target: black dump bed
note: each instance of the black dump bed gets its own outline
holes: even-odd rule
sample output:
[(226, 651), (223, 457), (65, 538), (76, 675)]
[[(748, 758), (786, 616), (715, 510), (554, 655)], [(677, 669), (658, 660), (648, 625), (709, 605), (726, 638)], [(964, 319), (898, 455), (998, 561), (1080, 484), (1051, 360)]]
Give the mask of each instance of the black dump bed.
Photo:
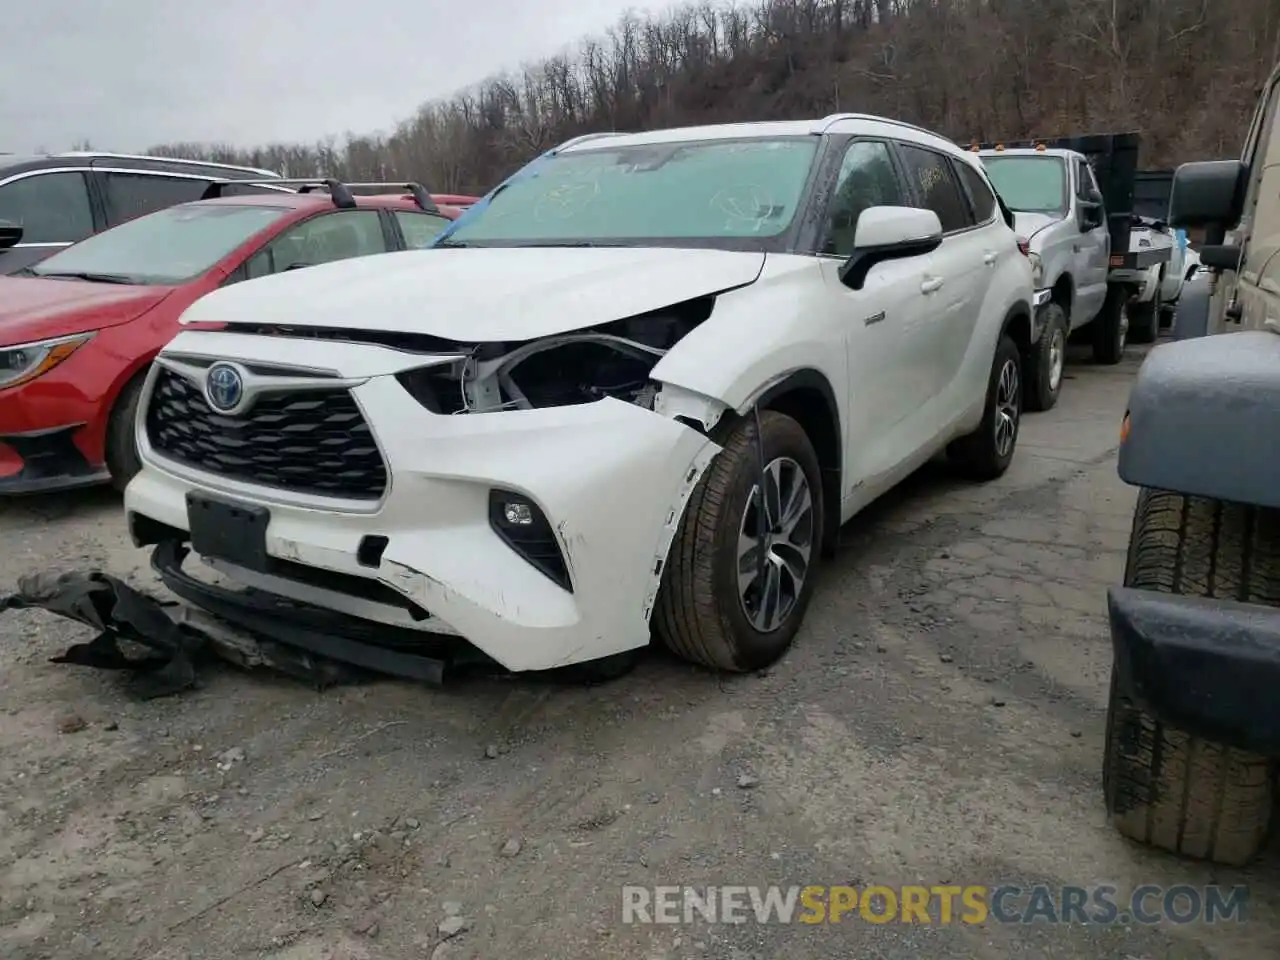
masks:
[(1114, 269), (1141, 269), (1169, 258), (1169, 250), (1161, 248), (1130, 253), (1130, 235), (1135, 214), (1161, 221), (1166, 217), (1168, 195), (1166, 191), (1163, 209), (1156, 216), (1139, 209), (1140, 204), (1149, 207), (1149, 200), (1139, 193), (1140, 176), (1137, 165), (1141, 136), (1135, 132), (1110, 134), (1099, 134), (971, 144), (971, 149), (990, 150), (1002, 145), (1005, 149), (1045, 148), (1076, 151), (1086, 157), (1092, 168), (1102, 194), (1104, 206), (1107, 213), (1112, 252), (1110, 266)]
[(1136, 173), (1134, 197), (1134, 212), (1140, 216), (1153, 220), (1167, 222), (1168, 212), (1174, 174), (1174, 170), (1149, 170)]

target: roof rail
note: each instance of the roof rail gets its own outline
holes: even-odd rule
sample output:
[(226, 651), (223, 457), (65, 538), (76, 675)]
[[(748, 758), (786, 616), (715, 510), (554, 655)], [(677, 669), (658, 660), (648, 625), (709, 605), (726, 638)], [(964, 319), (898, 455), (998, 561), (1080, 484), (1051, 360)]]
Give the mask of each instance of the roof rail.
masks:
[(354, 209), (357, 205), (352, 188), (405, 191), (410, 194), (419, 208), (428, 213), (439, 213), (439, 207), (426, 189), (420, 184), (411, 182), (403, 183), (360, 182), (356, 183), (345, 183), (334, 178), (274, 178), (270, 180), (224, 180), (211, 182), (202, 194), (201, 199), (215, 199), (222, 196), (224, 188), (230, 186), (296, 186), (300, 194), (309, 193), (318, 188), (327, 190), (335, 206), (341, 209)]
[(908, 129), (940, 139), (948, 139), (936, 131), (903, 121), (877, 115), (857, 113), (838, 113), (825, 116), (818, 121), (824, 131), (833, 123), (844, 120), (864, 120), (888, 124)]
[(265, 169), (220, 162), (148, 155), (141, 155), (96, 151), (64, 151), (51, 155), (58, 158), (102, 158), (149, 161), (235, 170), (271, 178), (281, 178), (278, 172)]
[(576, 145), (593, 140), (609, 137), (620, 136), (628, 136), (629, 132), (613, 131), (601, 132), (583, 134), (572, 138), (564, 142), (553, 148), (551, 152), (555, 153)]

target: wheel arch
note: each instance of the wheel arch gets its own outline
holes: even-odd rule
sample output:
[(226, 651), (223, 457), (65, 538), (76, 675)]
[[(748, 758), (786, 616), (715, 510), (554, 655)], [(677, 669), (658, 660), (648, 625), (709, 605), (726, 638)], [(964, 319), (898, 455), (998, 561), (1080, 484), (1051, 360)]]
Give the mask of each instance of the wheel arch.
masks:
[(1066, 312), (1069, 320), (1071, 309), (1075, 294), (1075, 282), (1070, 272), (1063, 272), (1054, 282), (1051, 289), (1051, 300), (1060, 304)]
[(724, 419), (717, 425), (716, 432), (727, 431), (742, 418), (751, 416), (753, 410), (772, 410), (795, 419), (805, 431), (814, 447), (822, 473), (824, 520), (822, 535), (822, 554), (829, 557), (834, 554), (838, 541), (841, 516), (843, 461), (843, 435), (839, 407), (834, 389), (825, 374), (814, 368), (803, 368), (791, 371), (759, 392), (738, 412)]
[(1027, 356), (1034, 341), (1033, 334), (1032, 312), (1030, 304), (1024, 300), (1018, 300), (1009, 307), (1002, 322), (1000, 330), (1000, 337), (1007, 335), (1014, 341), (1023, 357)]
[(1130, 485), (1253, 505), (1280, 508), (1280, 455), (1258, 439), (1280, 435), (1280, 338), (1268, 331), (1244, 331), (1166, 343), (1153, 349), (1142, 364), (1130, 394), (1118, 457), (1119, 476)]

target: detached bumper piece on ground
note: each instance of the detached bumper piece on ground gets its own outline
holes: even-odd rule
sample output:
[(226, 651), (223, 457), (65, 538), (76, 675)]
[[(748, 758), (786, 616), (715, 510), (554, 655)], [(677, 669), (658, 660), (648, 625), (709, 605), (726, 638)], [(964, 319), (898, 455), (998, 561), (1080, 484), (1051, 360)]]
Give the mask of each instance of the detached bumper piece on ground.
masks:
[[(413, 635), (411, 648), (394, 628), (358, 621), (263, 594), (231, 590), (197, 580), (180, 569), (187, 549), (169, 540), (156, 547), (151, 562), (168, 588), (188, 603), (158, 600), (103, 572), (40, 573), (20, 579), (15, 593), (0, 600), (0, 610), (40, 608), (97, 629), (98, 635), (88, 643), (76, 644), (51, 661), (130, 673), (133, 692), (143, 700), (175, 694), (195, 686), (199, 661), (215, 655), (245, 668), (268, 667), (323, 688), (380, 673), (440, 686), (448, 668), (493, 666), (475, 651), (460, 644), (425, 650), (421, 635)], [(143, 649), (127, 653), (130, 644)]]

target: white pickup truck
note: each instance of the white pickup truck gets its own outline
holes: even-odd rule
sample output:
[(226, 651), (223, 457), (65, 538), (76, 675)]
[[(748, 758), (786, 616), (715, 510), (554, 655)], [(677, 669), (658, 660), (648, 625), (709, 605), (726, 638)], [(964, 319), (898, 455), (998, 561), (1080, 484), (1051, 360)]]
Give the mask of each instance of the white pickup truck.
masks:
[(1119, 363), (1130, 335), (1130, 316), (1134, 318), (1133, 340), (1151, 342), (1157, 333), (1162, 266), (1169, 263), (1175, 246), (1172, 234), (1160, 222), (1135, 216), (1132, 205), (1139, 139), (1135, 133), (992, 144), (973, 144), (1007, 208), (1013, 211), (1017, 231), (1028, 241), (1037, 286), (1035, 328), (1026, 367), (1025, 390), (1028, 409), (1048, 410), (1056, 403), (1061, 386), (1067, 338), (1087, 326), (1091, 329), (1094, 358), (1099, 363)]

